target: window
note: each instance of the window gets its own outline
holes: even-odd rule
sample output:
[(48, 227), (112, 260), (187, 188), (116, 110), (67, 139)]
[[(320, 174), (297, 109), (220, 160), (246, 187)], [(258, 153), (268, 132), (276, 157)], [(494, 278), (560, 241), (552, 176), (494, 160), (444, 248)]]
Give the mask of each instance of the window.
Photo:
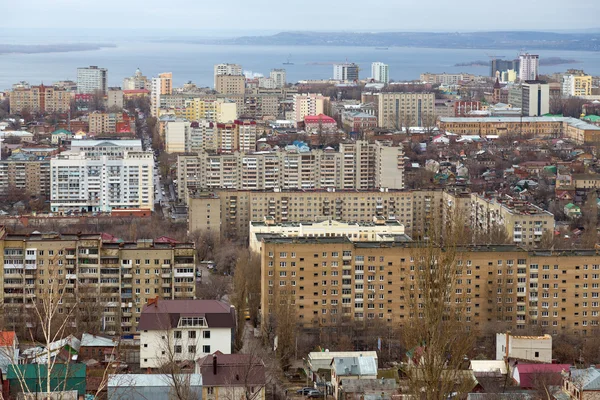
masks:
[(203, 353), (209, 353), (211, 352), (210, 347), (210, 345), (203, 345), (202, 348)]
[(195, 345), (192, 345), (188, 346), (188, 353), (193, 354), (197, 353), (196, 352), (196, 347)]
[(203, 338), (206, 339), (210, 339), (211, 335), (209, 330), (205, 331), (203, 331)]
[(207, 394), (212, 395), (214, 395), (214, 388), (212, 387), (207, 387)]
[(188, 338), (191, 339), (195, 339), (196, 337), (196, 331), (189, 331), (188, 334)]
[(174, 331), (174, 338), (177, 339), (181, 339), (182, 337), (182, 332), (180, 331)]
[(173, 347), (175, 348), (174, 349), (175, 353), (182, 353), (182, 347), (181, 345), (177, 345)]
[(535, 353), (535, 357), (538, 358), (539, 356), (539, 352), (536, 351)]

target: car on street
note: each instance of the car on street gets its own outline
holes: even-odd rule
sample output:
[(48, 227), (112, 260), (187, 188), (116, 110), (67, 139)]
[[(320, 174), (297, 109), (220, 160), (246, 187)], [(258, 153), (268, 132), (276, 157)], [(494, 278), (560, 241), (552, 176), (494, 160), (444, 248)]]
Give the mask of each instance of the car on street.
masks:
[(312, 387), (305, 387), (296, 391), (297, 394), (307, 395), (311, 392), (316, 390)]
[(309, 392), (307, 396), (309, 397), (307, 398), (320, 398), (324, 397), (324, 394), (321, 392), (317, 390), (313, 390)]

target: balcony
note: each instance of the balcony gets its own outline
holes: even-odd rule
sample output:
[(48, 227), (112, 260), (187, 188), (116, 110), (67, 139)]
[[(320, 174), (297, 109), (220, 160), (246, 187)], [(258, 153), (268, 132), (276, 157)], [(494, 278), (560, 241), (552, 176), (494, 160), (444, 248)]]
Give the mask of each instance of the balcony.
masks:
[(134, 276), (133, 275), (129, 273), (126, 273), (122, 275), (122, 278), (125, 279), (130, 279)]

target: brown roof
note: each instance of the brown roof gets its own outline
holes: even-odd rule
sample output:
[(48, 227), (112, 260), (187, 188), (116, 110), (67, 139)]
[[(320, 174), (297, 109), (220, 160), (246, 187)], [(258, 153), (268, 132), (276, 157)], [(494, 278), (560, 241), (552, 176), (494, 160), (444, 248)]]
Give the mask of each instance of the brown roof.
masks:
[[(262, 360), (255, 355), (247, 354), (224, 354), (218, 351), (210, 355), (200, 358), (197, 362), (199, 366), (204, 386), (257, 386), (256, 390), (265, 385), (266, 381), (265, 366)], [(213, 362), (213, 357), (216, 357), (217, 365), (217, 369), (215, 374)]]
[(229, 304), (216, 300), (164, 300), (152, 300), (143, 308), (138, 326), (138, 330), (166, 330), (177, 326), (180, 317), (203, 317), (205, 318), (209, 328), (231, 328), (235, 327), (235, 317), (234, 310)]

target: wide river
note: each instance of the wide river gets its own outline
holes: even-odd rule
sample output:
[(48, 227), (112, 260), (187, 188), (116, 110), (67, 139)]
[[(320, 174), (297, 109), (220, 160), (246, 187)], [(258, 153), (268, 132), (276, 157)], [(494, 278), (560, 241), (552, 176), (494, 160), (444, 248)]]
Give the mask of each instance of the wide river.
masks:
[[(138, 66), (148, 78), (161, 72), (172, 71), (176, 87), (190, 80), (200, 86), (213, 86), (213, 65), (220, 62), (239, 63), (247, 70), (268, 75), (271, 68), (286, 68), (289, 83), (304, 79), (326, 79), (332, 77), (332, 63), (346, 61), (359, 63), (361, 69), (360, 78), (370, 77), (370, 64), (376, 60), (390, 65), (390, 78), (396, 80), (407, 80), (418, 79), (421, 73), (463, 72), (488, 75), (490, 67), (454, 67), (457, 63), (488, 59), (488, 55), (502, 56), (506, 58), (516, 57), (519, 50), (449, 49), (390, 47), (387, 51), (369, 47), (279, 46), (227, 46), (173, 43), (155, 43), (147, 41), (136, 40), (119, 42), (116, 47), (89, 51), (35, 54), (0, 54), (0, 90), (10, 88), (13, 83), (24, 80), (31, 84), (48, 83), (65, 79), (75, 80), (77, 67), (95, 65), (108, 68), (109, 86), (121, 86), (123, 77), (131, 76)], [(541, 73), (563, 72), (568, 68), (584, 69), (589, 74), (600, 75), (600, 52), (564, 51), (554, 51), (529, 49), (530, 53), (539, 54), (541, 58), (554, 57), (577, 60), (578, 63), (541, 67)], [(282, 65), (289, 58), (293, 65)]]

